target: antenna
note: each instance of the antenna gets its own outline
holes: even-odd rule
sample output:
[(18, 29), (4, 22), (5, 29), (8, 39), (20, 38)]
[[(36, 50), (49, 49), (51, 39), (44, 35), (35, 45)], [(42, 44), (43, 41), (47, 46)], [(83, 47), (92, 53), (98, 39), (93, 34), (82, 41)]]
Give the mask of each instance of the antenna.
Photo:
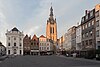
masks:
[(51, 1), (51, 5), (52, 7), (52, 3)]

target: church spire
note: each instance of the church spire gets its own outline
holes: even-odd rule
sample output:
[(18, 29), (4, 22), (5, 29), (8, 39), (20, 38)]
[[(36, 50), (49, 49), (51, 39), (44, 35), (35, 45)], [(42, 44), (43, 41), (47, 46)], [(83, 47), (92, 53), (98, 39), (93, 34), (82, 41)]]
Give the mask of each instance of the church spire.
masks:
[(51, 5), (50, 12), (50, 16), (53, 16), (53, 9)]
[(52, 2), (51, 3), (50, 14), (51, 17), (53, 17), (53, 13)]

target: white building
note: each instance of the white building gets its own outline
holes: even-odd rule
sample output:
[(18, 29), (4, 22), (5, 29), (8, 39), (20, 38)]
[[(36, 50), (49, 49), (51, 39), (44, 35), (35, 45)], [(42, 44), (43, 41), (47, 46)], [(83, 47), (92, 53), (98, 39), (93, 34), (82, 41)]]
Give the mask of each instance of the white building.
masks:
[(0, 41), (0, 56), (6, 55), (6, 47), (3, 45), (2, 44)]
[(63, 50), (65, 45), (64, 44), (64, 35), (60, 37), (59, 40), (59, 49), (62, 51)]
[(7, 53), (6, 51), (7, 55), (23, 55), (23, 36), (24, 36), (23, 32), (20, 32), (15, 26), (12, 30), (8, 31), (7, 30), (6, 37), (6, 49)]
[(67, 42), (67, 33), (65, 33), (60, 39), (61, 43), (60, 41), (61, 45), (60, 47), (62, 50), (66, 50)]
[(54, 41), (50, 39), (47, 39), (46, 46), (47, 44), (47, 52), (53, 52), (54, 50)]
[(45, 36), (41, 35), (39, 38), (39, 51), (42, 52), (52, 52), (53, 50), (53, 45), (54, 45), (52, 40), (46, 38)]
[(100, 49), (100, 4), (97, 4), (95, 7), (95, 12), (96, 10), (95, 14), (96, 22), (96, 49)]
[(68, 30), (66, 36), (66, 41), (67, 45), (66, 46), (66, 50), (71, 50), (72, 47), (71, 40), (72, 42), (71, 37), (71, 32), (72, 32), (71, 28), (69, 29)]
[(46, 41), (46, 37), (42, 35), (39, 37), (39, 51), (47, 51)]
[(81, 50), (82, 49), (81, 38), (82, 38), (81, 31), (82, 33), (81, 25), (78, 25), (76, 29), (76, 50)]
[(68, 38), (67, 33), (64, 34), (64, 39), (63, 48), (66, 50), (68, 50), (68, 43), (67, 36)]

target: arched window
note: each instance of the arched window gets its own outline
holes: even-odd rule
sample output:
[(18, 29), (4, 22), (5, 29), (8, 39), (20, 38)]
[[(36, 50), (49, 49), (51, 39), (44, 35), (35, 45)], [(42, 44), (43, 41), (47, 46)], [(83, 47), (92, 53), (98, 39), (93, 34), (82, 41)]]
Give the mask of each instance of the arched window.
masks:
[(8, 50), (8, 54), (10, 54), (10, 50)]
[(10, 43), (8, 43), (8, 46), (10, 46)]
[(52, 33), (52, 27), (50, 27), (50, 33)]
[(14, 46), (16, 46), (16, 43), (14, 43)]
[(54, 26), (53, 28), (53, 34), (54, 32)]
[(15, 48), (14, 50), (14, 54), (16, 54), (17, 50)]
[(20, 49), (20, 56), (22, 52)]
[(20, 46), (23, 46), (21, 44), (20, 42)]

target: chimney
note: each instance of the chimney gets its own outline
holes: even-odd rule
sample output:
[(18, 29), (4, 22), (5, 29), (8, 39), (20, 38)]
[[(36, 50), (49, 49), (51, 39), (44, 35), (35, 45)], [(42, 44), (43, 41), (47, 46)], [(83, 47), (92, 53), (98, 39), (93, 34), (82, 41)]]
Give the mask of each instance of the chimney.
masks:
[(85, 15), (89, 14), (88, 13), (88, 10), (85, 10)]

